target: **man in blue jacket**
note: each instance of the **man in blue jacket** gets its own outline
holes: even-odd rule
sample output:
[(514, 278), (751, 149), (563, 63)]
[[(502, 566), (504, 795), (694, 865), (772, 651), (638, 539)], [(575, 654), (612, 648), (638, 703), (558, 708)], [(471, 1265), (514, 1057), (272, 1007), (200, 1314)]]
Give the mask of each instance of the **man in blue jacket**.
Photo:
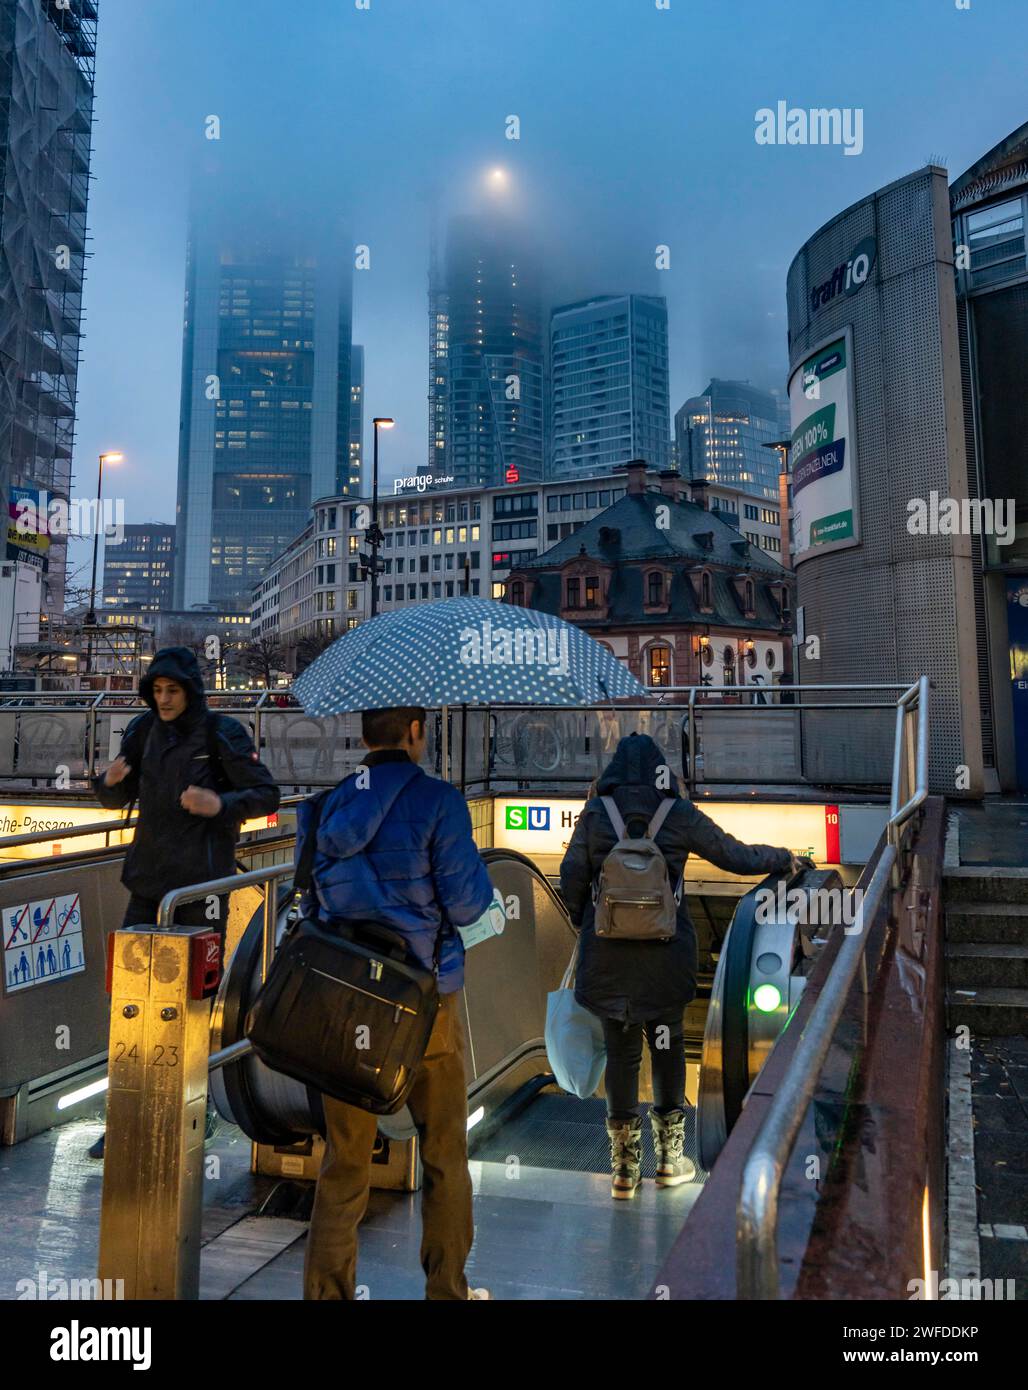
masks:
[[(369, 751), (360, 767), (329, 794), (321, 807), (312, 872), (313, 892), (304, 909), (326, 922), (332, 919), (377, 922), (405, 935), (412, 955), (431, 969), (437, 936), (442, 931), (438, 975), (440, 1009), (408, 1105), (419, 1134), (423, 1173), (421, 1257), (428, 1299), (459, 1300), (488, 1296), (484, 1290), (469, 1290), (463, 1269), (473, 1240), (472, 1193), (467, 1163), (467, 1109), (463, 1035), (458, 996), (464, 977), (464, 947), (457, 929), (478, 920), (494, 897), (489, 875), (474, 843), (469, 811), (457, 788), (425, 775), (419, 765), (426, 749), (426, 711), (418, 706), (364, 712), (362, 738)], [(325, 1095), (326, 1145), (307, 1243), (304, 1283), (306, 1299), (353, 1299), (356, 1295), (357, 1229), (367, 1207), (377, 1120), (375, 1115)], [(313, 813), (308, 802), (299, 808), (296, 853), (298, 863)]]

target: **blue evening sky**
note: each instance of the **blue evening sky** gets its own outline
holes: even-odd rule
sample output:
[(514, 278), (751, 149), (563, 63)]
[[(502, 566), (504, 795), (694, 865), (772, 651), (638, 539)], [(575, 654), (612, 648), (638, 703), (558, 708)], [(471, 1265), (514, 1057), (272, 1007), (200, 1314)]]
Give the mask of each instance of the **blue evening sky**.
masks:
[[(354, 337), (366, 350), (366, 414), (394, 414), (399, 427), (383, 439), (383, 476), (410, 472), (426, 458), (427, 266), (430, 199), (442, 213), (482, 205), (486, 171), (501, 166), (510, 178), (505, 197), (538, 238), (553, 300), (632, 290), (665, 294), (669, 308), (672, 412), (716, 374), (784, 388), (786, 369), (785, 273), (802, 241), (849, 203), (934, 158), (956, 175), (1025, 121), (1026, 0), (892, 0), (671, 0), (666, 10), (651, 0), (371, 0), (367, 10), (348, 0), (100, 0), (89, 261), (75, 476), (77, 496), (91, 494), (99, 449), (119, 447), (127, 458), (104, 489), (125, 499), (127, 521), (175, 519), (185, 242), (192, 170), (211, 154), (204, 119), (221, 118), (218, 154), (226, 188), (256, 180), (264, 194), (288, 207), (341, 210), (353, 241), (371, 246), (371, 270), (354, 272)], [(854, 158), (838, 147), (760, 146), (754, 140), (755, 112), (782, 99), (794, 107), (862, 107), (865, 149)], [(671, 247), (671, 269), (653, 268), (658, 243)], [(520, 141), (503, 138), (509, 115), (520, 117)], [(74, 548), (73, 565), (88, 560), (87, 546)]]

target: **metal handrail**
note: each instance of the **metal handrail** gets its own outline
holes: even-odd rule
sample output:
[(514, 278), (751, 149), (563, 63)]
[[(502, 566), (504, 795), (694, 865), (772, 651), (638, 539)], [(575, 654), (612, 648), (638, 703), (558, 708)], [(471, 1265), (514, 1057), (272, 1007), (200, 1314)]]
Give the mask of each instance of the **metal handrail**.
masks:
[[(200, 885), (189, 885), (169, 891), (161, 900), (158, 910), (158, 929), (167, 929), (173, 925), (173, 915), (176, 908), (185, 903), (251, 886), (262, 886), (264, 890), (264, 905), (262, 927), (261, 982), (266, 979), (274, 951), (277, 914), (277, 902), (272, 890), (272, 884), (295, 873), (295, 863), (288, 863), (228, 876)], [(249, 1040), (245, 1038), (210, 1055), (208, 1059), (208, 1071), (215, 1070), (253, 1051)]]
[(779, 1293), (777, 1238), (779, 1192), (787, 1161), (808, 1108), (854, 980), (863, 961), (866, 943), (865, 922), (873, 920), (884, 895), (889, 889), (896, 852), (892, 845), (885, 845), (858, 912), (860, 930), (845, 936), (829, 975), (800, 1036), (791, 1064), (777, 1089), (747, 1159), (743, 1172), (736, 1221), (737, 1265), (737, 1294), (740, 1299), (778, 1299)]
[[(894, 875), (900, 867), (905, 828), (928, 796), (928, 730), (929, 680), (924, 675), (898, 698), (888, 837), (858, 910), (859, 930), (846, 934), (824, 985), (797, 1042), (795, 1053), (762, 1121), (744, 1165), (736, 1214), (736, 1266), (738, 1298), (775, 1300), (779, 1297), (777, 1234), (780, 1187), (801, 1124), (814, 1096), (817, 1083), (858, 969), (864, 965), (869, 925), (874, 919), (884, 898), (893, 891)], [(911, 747), (907, 736), (910, 719), (917, 715), (916, 748)], [(913, 761), (913, 786), (904, 801), (904, 782)]]

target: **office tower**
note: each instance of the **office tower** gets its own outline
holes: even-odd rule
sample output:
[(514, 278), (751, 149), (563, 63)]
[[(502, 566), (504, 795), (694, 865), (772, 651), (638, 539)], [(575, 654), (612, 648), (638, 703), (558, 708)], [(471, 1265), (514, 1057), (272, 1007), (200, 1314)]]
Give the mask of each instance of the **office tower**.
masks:
[(340, 480), (338, 491), (341, 495), (362, 496), (364, 377), (364, 348), (354, 345), (351, 354), (349, 463), (348, 477)]
[(518, 226), (499, 216), (466, 215), (450, 222), (443, 274), (434, 259), (430, 274), (429, 306), (430, 318), (429, 473), (458, 487), (540, 481), (543, 474), (543, 350), (538, 272), (533, 254)]
[(721, 380), (714, 378), (702, 395), (688, 399), (675, 415), (675, 436), (679, 470), (687, 479), (703, 479), (741, 489), (774, 502), (779, 500), (779, 461), (776, 452), (761, 446), (783, 438), (783, 408), (779, 398), (744, 381)]
[[(6, 517), (19, 499), (39, 500), (40, 492), (67, 499), (71, 483), (85, 253), (97, 12), (94, 0), (0, 0), (0, 508)], [(63, 613), (67, 538), (54, 536), (39, 557), (44, 576), (41, 598), (43, 614)]]
[(244, 218), (239, 209), (233, 225), (206, 212), (193, 220), (187, 261), (174, 605), (180, 610), (208, 604), (221, 611), (249, 611), (251, 591), (271, 559), (305, 526), (313, 499), (349, 489), (351, 446), (351, 274), (342, 239), (301, 235), (267, 218)]
[(175, 538), (175, 527), (168, 523), (125, 524), (123, 539), (119, 542), (111, 538), (106, 538), (104, 550), (103, 610), (129, 610), (135, 612), (156, 612), (171, 609), (173, 605), (173, 577)]
[(671, 464), (667, 310), (664, 298), (638, 295), (606, 295), (555, 309), (550, 321), (551, 439), (549, 478), (570, 479), (604, 473), (633, 459), (645, 459), (654, 469), (663, 470)]

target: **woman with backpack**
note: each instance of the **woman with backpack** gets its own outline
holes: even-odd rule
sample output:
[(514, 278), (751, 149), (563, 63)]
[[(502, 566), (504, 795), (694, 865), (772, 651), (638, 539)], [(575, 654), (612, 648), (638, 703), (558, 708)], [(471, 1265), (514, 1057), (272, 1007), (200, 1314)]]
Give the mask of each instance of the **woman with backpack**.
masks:
[[(678, 791), (677, 781), (652, 737), (634, 734), (622, 739), (580, 816), (561, 867), (561, 891), (573, 924), (580, 932), (575, 997), (578, 1003), (602, 1020), (607, 1050), (605, 1088), (614, 1198), (632, 1198), (640, 1184), (642, 1129), (637, 1093), (644, 1035), (650, 1050), (653, 1090), (650, 1115), (659, 1186), (674, 1186), (695, 1178), (694, 1164), (684, 1155), (685, 1093), (684, 1009), (696, 994), (696, 934), (683, 897), (683, 872), (690, 851), (726, 871), (747, 875), (794, 871), (799, 863), (788, 849), (744, 844), (727, 834)], [(624, 836), (650, 839), (649, 846), (620, 847)]]

